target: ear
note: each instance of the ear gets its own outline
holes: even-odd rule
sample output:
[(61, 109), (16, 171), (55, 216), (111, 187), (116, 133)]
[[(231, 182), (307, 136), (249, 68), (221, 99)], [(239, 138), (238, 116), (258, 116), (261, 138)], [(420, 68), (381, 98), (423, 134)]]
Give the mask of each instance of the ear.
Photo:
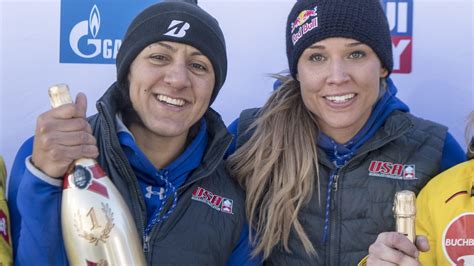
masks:
[(386, 78), (388, 75), (388, 71), (387, 69), (382, 67), (380, 70), (380, 77), (382, 78)]

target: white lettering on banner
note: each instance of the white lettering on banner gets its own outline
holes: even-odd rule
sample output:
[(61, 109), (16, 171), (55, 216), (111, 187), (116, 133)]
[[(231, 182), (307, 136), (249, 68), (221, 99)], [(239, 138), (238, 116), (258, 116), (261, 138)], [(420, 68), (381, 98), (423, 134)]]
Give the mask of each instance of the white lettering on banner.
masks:
[(122, 40), (117, 39), (114, 43), (111, 39), (104, 39), (103, 42), (103, 57), (106, 59), (116, 58), (118, 53), (118, 51), (122, 43)]
[(396, 45), (392, 43), (393, 56), (394, 60), (394, 64), (393, 68), (394, 70), (398, 70), (400, 69), (400, 65), (401, 57), (403, 53), (411, 42), (411, 40), (400, 40), (398, 44), (399, 45)]
[[(98, 33), (100, 28), (100, 14), (99, 10), (95, 4), (92, 9), (89, 17), (89, 21), (81, 21), (74, 26), (71, 31), (69, 37), (69, 43), (71, 48), (75, 54), (83, 58), (87, 58), (87, 59), (96, 57), (102, 53), (103, 58), (107, 59), (116, 58), (117, 54), (122, 42), (120, 39), (115, 40), (105, 39), (95, 39)], [(93, 38), (91, 39), (87, 39), (87, 45), (91, 45), (94, 47), (94, 51), (88, 54), (83, 53), (80, 48), (79, 43), (81, 38), (85, 37), (89, 35), (89, 31)]]
[(386, 14), (389, 24), (390, 30), (393, 31), (396, 27), (396, 32), (399, 33), (407, 33), (408, 27), (408, 3), (404, 2), (397, 3), (395, 2), (388, 2), (387, 5), (386, 10)]
[(445, 241), (445, 245), (448, 246), (458, 246), (462, 247), (467, 246), (474, 246), (474, 239), (466, 239), (460, 238), (458, 239), (446, 239)]

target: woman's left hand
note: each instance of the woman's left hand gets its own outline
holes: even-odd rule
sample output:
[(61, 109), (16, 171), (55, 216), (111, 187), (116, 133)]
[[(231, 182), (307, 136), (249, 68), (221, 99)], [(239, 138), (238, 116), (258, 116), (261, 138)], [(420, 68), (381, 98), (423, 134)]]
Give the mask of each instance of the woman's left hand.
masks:
[(419, 251), (425, 252), (429, 250), (429, 245), (425, 236), (417, 236), (414, 244), (403, 234), (396, 232), (385, 232), (380, 234), (379, 234), (376, 240), (369, 248), (369, 254), (367, 260), (367, 266), (374, 265), (380, 266), (387, 265), (398, 265), (417, 266), (421, 265), (418, 260)]

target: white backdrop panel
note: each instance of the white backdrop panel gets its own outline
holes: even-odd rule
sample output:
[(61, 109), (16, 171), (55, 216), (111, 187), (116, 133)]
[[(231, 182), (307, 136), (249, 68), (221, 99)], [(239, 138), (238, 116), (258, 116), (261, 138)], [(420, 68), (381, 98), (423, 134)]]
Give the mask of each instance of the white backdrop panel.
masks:
[[(59, 64), (60, 0), (42, 1), (0, 0), (0, 152), (5, 158), (9, 168), (21, 143), (33, 134), (36, 117), (50, 108), (47, 93), (48, 86), (61, 82), (69, 83), (74, 95), (79, 91), (85, 92), (89, 98), (88, 115), (95, 113), (95, 102), (115, 78), (115, 66), (96, 64)], [(473, 51), (474, 11), (473, 0), (414, 0), (413, 29), (413, 64), (412, 73), (391, 75), (399, 89), (399, 95), (410, 107), (414, 114), (447, 125), (457, 140), (465, 147), (463, 132), (466, 115), (474, 109), (474, 58)], [(230, 123), (244, 108), (261, 106), (272, 91), (273, 80), (267, 74), (279, 72), (287, 68), (284, 35), (286, 17), (294, 1), (282, 0), (231, 1), (227, 0), (199, 0), (200, 5), (219, 20), (227, 39), (229, 65), (227, 81), (213, 106), (221, 113), (226, 123)]]

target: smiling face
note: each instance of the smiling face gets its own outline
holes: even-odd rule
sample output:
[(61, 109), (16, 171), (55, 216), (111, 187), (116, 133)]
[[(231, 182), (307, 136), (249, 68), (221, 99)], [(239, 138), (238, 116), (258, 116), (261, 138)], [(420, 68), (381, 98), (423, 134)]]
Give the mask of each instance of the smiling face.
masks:
[(133, 126), (138, 128), (143, 134), (152, 133), (153, 136), (170, 138), (186, 138), (190, 128), (202, 117), (208, 108), (215, 81), (214, 71), (211, 63), (208, 58), (195, 48), (189, 45), (172, 42), (158, 42), (148, 46), (138, 55), (130, 66), (129, 81), (130, 98), (134, 109), (140, 117), (143, 124)]
[(329, 38), (313, 44), (304, 51), (299, 59), (297, 67), (298, 71), (297, 77), (300, 83), (302, 96), (305, 106), (315, 115), (319, 126), (324, 133), (340, 143), (346, 143), (361, 129), (370, 116), (372, 109), (378, 98), (380, 90), (380, 79), (387, 77), (388, 71), (382, 67), (380, 61), (374, 51), (368, 46), (353, 39), (341, 38)]

